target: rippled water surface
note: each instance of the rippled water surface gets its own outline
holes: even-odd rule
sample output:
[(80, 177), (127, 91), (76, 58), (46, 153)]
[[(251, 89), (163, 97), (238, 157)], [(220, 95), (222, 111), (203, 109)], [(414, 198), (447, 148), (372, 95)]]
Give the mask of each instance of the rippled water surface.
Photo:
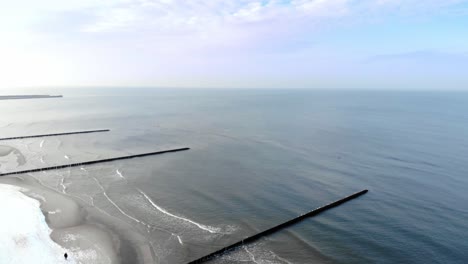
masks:
[[(124, 263), (131, 263), (134, 256), (130, 244), (144, 246), (159, 263), (184, 263), (329, 202), (363, 189), (370, 189), (369, 194), (281, 232), (225, 255), (211, 263), (468, 263), (468, 94), (459, 92), (392, 92), (344, 91), (264, 90), (151, 90), (125, 89), (63, 90), (64, 99), (0, 100), (0, 137), (107, 128), (112, 132), (4, 141), (0, 141), (0, 172), (6, 172), (181, 147), (191, 147), (189, 151), (80, 167), (29, 174), (42, 184), (73, 197), (95, 211), (118, 219), (119, 223), (107, 223), (122, 232), (128, 251), (121, 252)], [(137, 239), (124, 234), (141, 234)]]

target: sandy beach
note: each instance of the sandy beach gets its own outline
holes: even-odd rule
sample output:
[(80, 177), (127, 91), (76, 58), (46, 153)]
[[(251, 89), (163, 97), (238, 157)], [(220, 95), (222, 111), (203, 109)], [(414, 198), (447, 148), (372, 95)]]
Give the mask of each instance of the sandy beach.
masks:
[[(2, 198), (3, 217), (1, 221), (6, 223), (0, 226), (2, 244), (8, 245), (13, 250), (3, 250), (0, 260), (6, 260), (5, 263), (107, 263), (111, 264), (120, 263), (118, 255), (118, 238), (102, 227), (86, 223), (86, 210), (72, 199), (40, 185), (33, 179), (29, 177), (5, 177), (0, 180), (0, 194)], [(68, 253), (68, 260), (65, 262), (64, 253)]]
[[(132, 226), (95, 205), (94, 197), (89, 196), (90, 200), (83, 199), (85, 197), (66, 192), (68, 184), (63, 182), (68, 172), (64, 171), (57, 171), (62, 180), (58, 182), (56, 188), (48, 183), (46, 172), (33, 174), (22, 174), (0, 177), (0, 191), (3, 195), (0, 204), (3, 214), (7, 216), (3, 218), (4, 223), (0, 228), (2, 244), (9, 244), (11, 249), (0, 251), (0, 263), (37, 263), (34, 256), (40, 252), (46, 256), (41, 258), (42, 263), (59, 263), (65, 261), (64, 254), (68, 255), (67, 263), (126, 263), (130, 260), (140, 263), (154, 263), (155, 256), (147, 238), (136, 230)], [(28, 166), (22, 149), (6, 145), (0, 145), (0, 171), (15, 171), (19, 167)], [(21, 251), (17, 247), (15, 237), (19, 234), (22, 238)], [(14, 219), (22, 218), (23, 224), (16, 224)], [(41, 240), (33, 240), (40, 235)], [(7, 206), (14, 203), (13, 207)]]

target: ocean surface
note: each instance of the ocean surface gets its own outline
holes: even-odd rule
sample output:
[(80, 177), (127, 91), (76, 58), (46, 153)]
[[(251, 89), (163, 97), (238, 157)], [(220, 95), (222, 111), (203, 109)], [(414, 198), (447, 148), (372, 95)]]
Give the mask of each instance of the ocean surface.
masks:
[[(0, 100), (0, 137), (110, 128), (112, 132), (4, 141), (0, 141), (0, 145), (16, 148), (10, 156), (0, 158), (0, 173), (180, 147), (191, 147), (189, 151), (30, 174), (42, 184), (76, 199), (87, 206), (117, 219), (119, 223), (105, 223), (122, 235), (122, 263), (132, 263), (135, 258), (134, 245), (146, 245), (158, 263), (184, 263), (318, 207), (363, 189), (370, 189), (366, 195), (245, 247), (237, 249), (209, 263), (468, 263), (468, 92), (407, 91), (237, 90), (126, 89), (46, 90), (42, 93), (62, 93), (63, 99)], [(141, 234), (138, 240), (124, 234)]]

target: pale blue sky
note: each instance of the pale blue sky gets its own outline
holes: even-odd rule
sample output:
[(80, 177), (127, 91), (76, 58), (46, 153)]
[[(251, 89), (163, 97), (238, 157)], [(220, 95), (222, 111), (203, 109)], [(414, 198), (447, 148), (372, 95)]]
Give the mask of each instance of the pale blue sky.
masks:
[(256, 1), (212, 0), (106, 0), (102, 1), (80, 0), (45, 0), (41, 1), (18, 0), (0, 4), (0, 87), (41, 86), (148, 86), (161, 87), (322, 88), (405, 89), (468, 89), (468, 1), (456, 0), (271, 0)]

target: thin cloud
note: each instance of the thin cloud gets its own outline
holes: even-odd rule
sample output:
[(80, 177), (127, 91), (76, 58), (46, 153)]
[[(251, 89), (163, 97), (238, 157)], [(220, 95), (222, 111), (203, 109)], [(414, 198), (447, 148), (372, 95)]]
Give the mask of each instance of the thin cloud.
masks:
[(468, 54), (464, 53), (451, 53), (435, 51), (415, 51), (411, 52), (379, 55), (368, 58), (365, 62), (370, 63), (393, 62), (399, 62), (403, 61), (412, 62), (422, 63), (441, 64), (447, 64), (451, 65), (458, 64), (456, 65), (463, 64), (468, 65)]
[(304, 18), (315, 19), (342, 16), (348, 13), (348, 0), (333, 0), (297, 1), (286, 2), (274, 0), (266, 1), (208, 1), (132, 1), (110, 8), (97, 8), (94, 12), (96, 20), (83, 28), (85, 32), (118, 31), (131, 27), (135, 29), (148, 27), (152, 27), (157, 30), (184, 30), (189, 29), (194, 30), (209, 29), (214, 27), (229, 26), (251, 23), (259, 23), (272, 20), (286, 20)]
[(348, 16), (364, 16), (368, 14), (376, 14), (388, 12), (396, 14), (425, 14), (429, 12), (440, 12), (448, 8), (468, 2), (464, 0), (429, 0), (425, 1), (409, 0), (363, 0), (359, 1), (345, 0), (298, 0), (284, 1), (276, 0), (248, 1), (242, 0), (238, 1), (232, 0), (223, 1), (219, 0), (200, 0), (192, 1), (174, 0), (170, 1), (142, 0), (128, 0), (126, 1), (118, 1), (114, 4), (100, 5), (94, 8), (95, 21), (84, 27), (84, 31), (94, 32), (120, 30), (128, 28), (149, 27), (171, 30), (179, 30), (207, 28), (237, 24), (261, 22), (275, 20), (287, 21), (300, 19), (317, 21)]
[[(316, 81), (348, 83), (359, 78), (366, 80), (373, 77), (373, 68), (385, 81), (388, 72), (410, 65), (401, 81), (403, 82), (414, 74), (414, 70), (439, 64), (466, 80), (458, 65), (466, 62), (466, 55), (449, 53), (453, 51), (466, 52), (466, 37), (460, 16), (466, 13), (467, 0), (252, 0), (104, 0), (100, 1), (90, 0), (16, 0), (0, 3), (0, 32), (2, 39), (0, 46), (0, 67), (9, 79), (1, 78), (0, 82), (36, 85), (59, 84), (120, 84), (139, 84), (177, 86), (203, 85), (210, 82), (236, 84), (271, 86), (275, 83), (286, 83), (292, 80), (298, 83), (310, 84)], [(442, 52), (416, 51), (437, 49)], [(433, 40), (433, 35), (447, 36)], [(366, 63), (359, 63), (368, 56)]]

